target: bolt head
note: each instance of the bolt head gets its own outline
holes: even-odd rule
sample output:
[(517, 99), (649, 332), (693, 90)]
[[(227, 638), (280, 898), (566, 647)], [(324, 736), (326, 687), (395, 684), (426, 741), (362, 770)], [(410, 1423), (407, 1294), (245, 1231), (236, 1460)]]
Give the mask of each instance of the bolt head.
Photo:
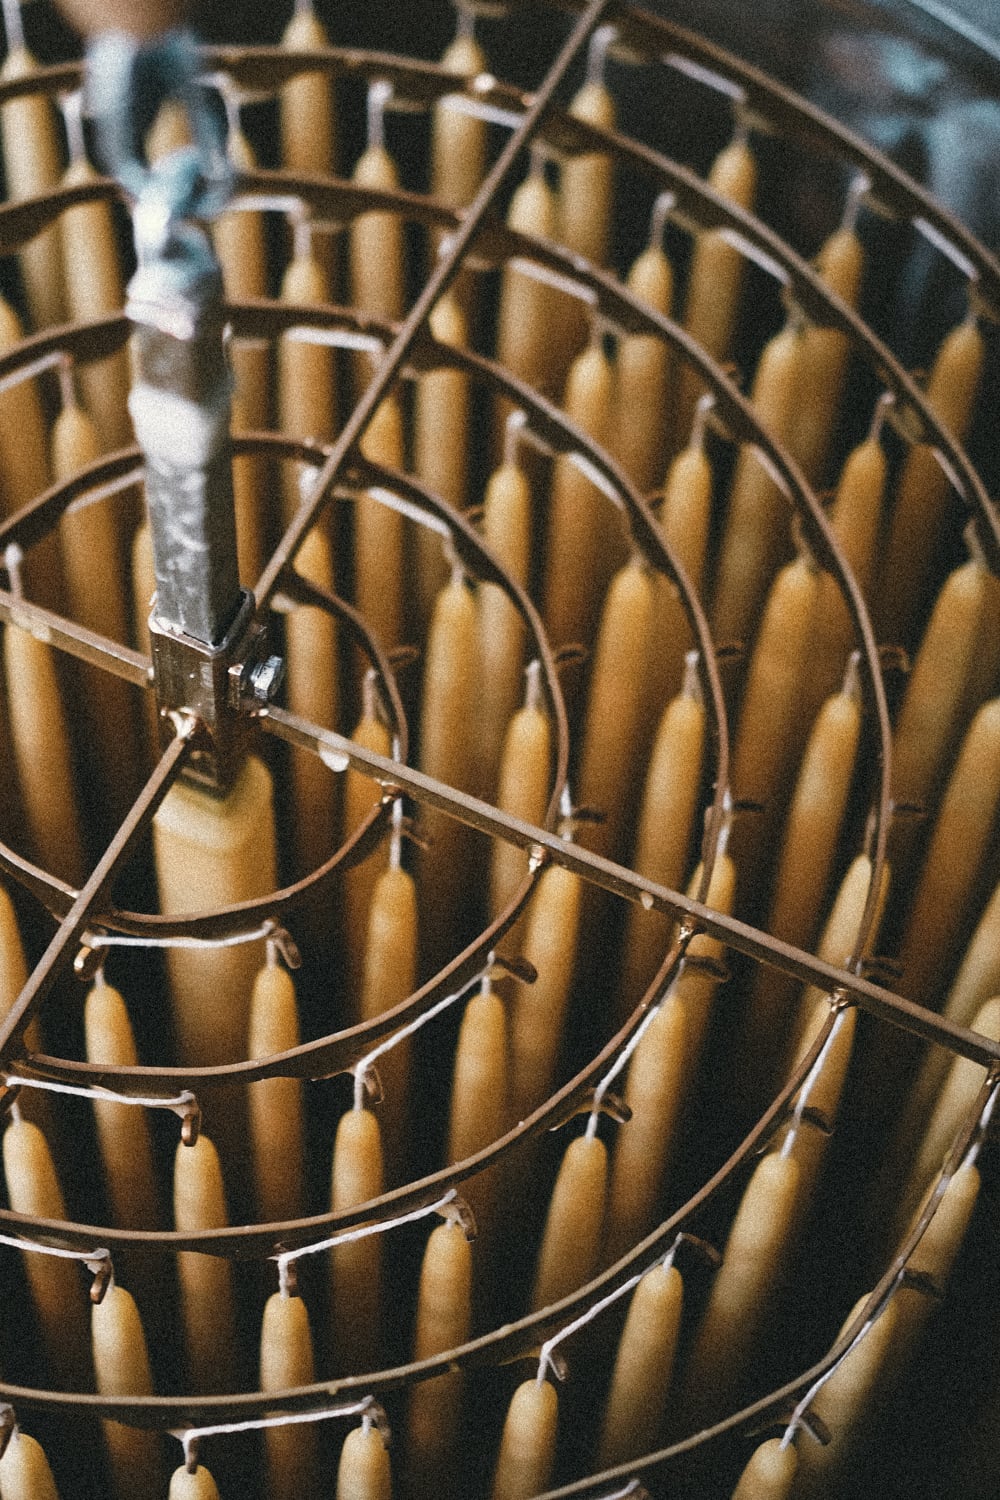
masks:
[(255, 665), (251, 670), (249, 676), (249, 684), (253, 698), (260, 704), (266, 704), (274, 699), (284, 678), (285, 666), (284, 659), (277, 655), (271, 655)]

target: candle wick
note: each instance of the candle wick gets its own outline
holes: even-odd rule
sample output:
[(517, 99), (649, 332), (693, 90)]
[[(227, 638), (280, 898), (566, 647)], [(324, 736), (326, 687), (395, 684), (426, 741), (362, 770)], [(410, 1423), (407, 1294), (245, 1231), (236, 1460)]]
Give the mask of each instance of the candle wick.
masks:
[(71, 164), (87, 160), (87, 155), (83, 124), (83, 89), (76, 89), (60, 94), (59, 102), (66, 133), (68, 157)]
[(25, 44), (22, 16), (18, 0), (3, 0), (2, 8), (7, 41), (8, 55), (24, 50)]
[(456, 7), (456, 40), (475, 40), (475, 13), (471, 7), (457, 0)]
[(392, 816), (392, 829), (389, 852), (389, 867), (394, 870), (400, 870), (402, 861), (402, 842), (404, 827), (403, 798), (396, 798), (393, 803)]
[(370, 85), (367, 96), (367, 137), (368, 149), (385, 150), (385, 113), (388, 102), (392, 95), (392, 84), (384, 79), (377, 79)]
[(841, 692), (854, 703), (861, 703), (860, 665), (860, 650), (854, 650), (849, 655)]
[(702, 453), (704, 449), (707, 427), (710, 415), (714, 410), (716, 403), (714, 392), (706, 391), (697, 401), (694, 414), (688, 447)]
[[(293, 234), (293, 243), (292, 252), (294, 261), (306, 261), (312, 259), (312, 240), (313, 226), (306, 210), (300, 204), (289, 217), (291, 221)], [(310, 487), (312, 477), (310, 473), (308, 480)]]
[(669, 219), (676, 205), (676, 194), (672, 191), (666, 190), (659, 193), (654, 201), (650, 219), (649, 240), (649, 247), (663, 253), (663, 241)]
[(220, 92), (225, 113), (227, 128), (227, 152), (231, 160), (234, 154), (233, 149), (235, 141), (239, 139), (241, 132), (240, 101), (235, 89), (231, 85), (230, 81), (223, 75), (220, 81)]
[(370, 719), (381, 719), (381, 702), (377, 687), (377, 673), (374, 667), (369, 667), (365, 672), (362, 684), (362, 717)]
[(21, 567), (24, 555), (20, 545), (11, 542), (4, 550), (3, 559), (5, 568), (8, 574), (10, 585), (10, 591), (15, 600), (23, 601), (24, 597)]
[(542, 704), (541, 673), (541, 664), (539, 660), (534, 659), (527, 664), (525, 671), (525, 686), (524, 707), (528, 709), (540, 709)]
[(849, 185), (845, 201), (844, 211), (841, 223), (841, 229), (846, 232), (852, 234), (856, 231), (858, 215), (864, 199), (871, 187), (871, 180), (865, 172), (859, 172), (854, 175)]
[(963, 543), (969, 555), (969, 560), (985, 571), (988, 571), (988, 564), (979, 534), (976, 521), (973, 519), (968, 523), (963, 532)]
[(58, 371), (60, 402), (63, 410), (73, 410), (77, 405), (73, 361), (71, 355), (65, 354), (59, 359)]
[(700, 655), (697, 650), (690, 650), (685, 655), (685, 664), (681, 690), (681, 696), (691, 699), (699, 703), (704, 703), (704, 693), (698, 669)]
[(749, 123), (745, 112), (746, 100), (745, 94), (741, 89), (733, 98), (733, 132), (731, 145), (745, 147), (749, 145)]
[(503, 458), (504, 466), (517, 467), (518, 451), (527, 423), (527, 413), (521, 408), (515, 408), (509, 415), (505, 425)]
[(879, 397), (875, 405), (867, 441), (880, 443), (883, 428), (892, 411), (894, 410), (896, 402), (895, 393), (890, 390), (885, 390)]
[(594, 32), (589, 45), (586, 75), (587, 85), (605, 86), (606, 65), (608, 52), (617, 35), (616, 28), (611, 24), (598, 27)]

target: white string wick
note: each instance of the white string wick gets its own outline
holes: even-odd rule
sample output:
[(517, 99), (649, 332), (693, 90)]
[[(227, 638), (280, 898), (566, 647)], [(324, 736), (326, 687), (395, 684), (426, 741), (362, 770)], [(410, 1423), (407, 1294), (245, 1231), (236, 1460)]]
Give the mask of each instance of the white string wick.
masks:
[(474, 1234), (474, 1222), (470, 1210), (455, 1188), (451, 1188), (439, 1198), (430, 1203), (388, 1219), (364, 1224), (339, 1231), (323, 1239), (292, 1250), (277, 1253), (268, 1258), (277, 1264), (281, 1295), (288, 1295), (295, 1284), (293, 1268), (296, 1261), (307, 1256), (324, 1252), (341, 1245), (357, 1242), (436, 1214), (459, 1225), (470, 1239)]
[(484, 976), (488, 976), (495, 960), (491, 951), (484, 969), (478, 972), (458, 990), (444, 996), (426, 1011), (386, 1038), (357, 1061), (353, 1069), (354, 1081), (354, 1107), (359, 1110), (363, 1105), (365, 1076), (380, 1057), (414, 1034), (449, 1007), (463, 998), (482, 983)]
[(837, 1007), (837, 1012), (832, 1025), (819, 1053), (801, 1086), (781, 1148), (780, 1156), (785, 1159), (790, 1156), (800, 1129), (809, 1100), (810, 1095), (817, 1083), (845, 1014), (845, 1009), (836, 1000), (831, 1000), (831, 1005)]
[(367, 93), (366, 110), (366, 123), (368, 148), (381, 150), (385, 149), (385, 112), (393, 93), (392, 83), (385, 79), (376, 79), (370, 85)]
[(587, 1325), (602, 1312), (635, 1287), (645, 1274), (645, 1270), (634, 1274), (613, 1291), (589, 1307), (578, 1317), (567, 1324), (540, 1346), (536, 1385), (543, 1385), (548, 1369), (561, 1382), (565, 1373), (560, 1361), (556, 1361), (553, 1356), (559, 1344), (581, 1328)]

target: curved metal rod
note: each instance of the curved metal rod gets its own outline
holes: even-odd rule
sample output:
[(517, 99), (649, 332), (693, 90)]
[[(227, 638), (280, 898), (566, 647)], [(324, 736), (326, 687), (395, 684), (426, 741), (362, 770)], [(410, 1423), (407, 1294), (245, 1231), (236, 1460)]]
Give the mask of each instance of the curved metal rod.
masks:
[[(516, 235), (520, 250), (600, 291), (608, 308), (621, 307), (640, 330), (657, 334), (689, 360), (715, 395), (719, 412), (734, 436), (754, 444), (764, 453), (781, 488), (803, 520), (807, 539), (817, 558), (832, 573), (845, 600), (864, 659), (867, 693), (877, 726), (880, 779), (873, 838), (872, 874), (860, 937), (850, 961), (858, 959), (875, 916), (891, 806), (891, 730), (878, 650), (865, 600), (820, 503), (785, 448), (764, 428), (750, 401), (678, 323), (648, 307), (610, 276), (567, 252), (527, 236)], [(555, 404), (514, 378), (494, 361), (468, 350), (437, 343), (426, 329), (413, 337), (408, 360), (415, 370), (445, 366), (465, 371), (528, 412), (532, 427), (556, 452), (582, 452), (622, 502), (633, 542), (653, 566), (676, 582), (701, 655), (699, 663), (718, 734), (716, 798), (706, 831), (706, 848), (714, 848), (722, 815), (721, 797), (728, 785), (728, 731), (709, 629), (701, 604), (646, 505), (617, 463), (570, 421)], [(234, 331), (265, 328), (270, 337), (310, 319), (310, 309), (259, 301), (231, 307)], [(391, 339), (394, 326), (344, 309), (312, 309), (312, 323), (345, 324)], [(365, 465), (365, 461), (351, 454), (344, 462)]]
[[(669, 66), (673, 57), (691, 60), (738, 87), (744, 114), (763, 133), (779, 135), (823, 157), (840, 159), (869, 175), (873, 196), (885, 213), (918, 225), (923, 221), (958, 250), (974, 269), (993, 318), (1000, 318), (1000, 263), (963, 225), (918, 184), (876, 148), (814, 104), (714, 43), (641, 7), (618, 3), (612, 9), (619, 45), (630, 49), (638, 61), (660, 61)], [(466, 83), (436, 63), (385, 53), (338, 47), (298, 53), (280, 46), (215, 46), (201, 49), (208, 70), (226, 75), (238, 91), (273, 94), (285, 83), (303, 74), (320, 72), (367, 82), (383, 78), (406, 99), (429, 106), (446, 95), (468, 91)], [(40, 67), (29, 76), (0, 83), (0, 102), (36, 94), (54, 98), (83, 86), (82, 64), (72, 63)], [(510, 86), (497, 86), (494, 96), (516, 110), (526, 108), (531, 96)], [(585, 0), (549, 0), (555, 9), (578, 16)], [(494, 97), (493, 91), (475, 85), (477, 97)], [(86, 188), (76, 190), (84, 195), (71, 201), (89, 201)]]
[[(140, 1426), (165, 1427), (176, 1424), (183, 1412), (247, 1414), (261, 1410), (297, 1410), (360, 1388), (384, 1391), (458, 1367), (465, 1368), (506, 1363), (531, 1353), (545, 1335), (570, 1321), (576, 1314), (629, 1279), (639, 1266), (651, 1266), (684, 1226), (726, 1184), (734, 1172), (770, 1139), (819, 1055), (835, 1021), (834, 1008), (781, 1089), (738, 1147), (688, 1200), (624, 1256), (585, 1285), (549, 1307), (527, 1315), (426, 1360), (366, 1375), (347, 1376), (278, 1392), (256, 1392), (192, 1398), (180, 1396), (114, 1397), (82, 1393), (50, 1392), (0, 1383), (0, 1399), (41, 1410), (80, 1404), (80, 1409)], [(140, 1248), (153, 1236), (137, 1232), (99, 1230), (86, 1244), (121, 1242)], [(0, 1221), (19, 1223), (62, 1238), (67, 1227), (55, 1221), (34, 1220), (2, 1211)], [(193, 1246), (213, 1253), (205, 1235), (190, 1236), (166, 1233), (155, 1237), (178, 1249)], [(356, 1209), (307, 1221), (313, 1230), (359, 1222)], [(363, 1208), (380, 1205), (395, 1195), (387, 1194)], [(458, 1180), (459, 1165), (451, 1169), (450, 1181)]]
[(640, 1474), (651, 1475), (666, 1470), (673, 1459), (741, 1427), (758, 1427), (770, 1417), (776, 1421), (789, 1402), (830, 1374), (863, 1335), (868, 1324), (878, 1317), (896, 1290), (910, 1260), (930, 1224), (954, 1172), (959, 1168), (978, 1132), (981, 1117), (1000, 1084), (1000, 1074), (992, 1068), (947, 1154), (935, 1187), (898, 1250), (874, 1288), (822, 1358), (789, 1382), (709, 1427), (660, 1450), (537, 1496), (535, 1500), (599, 1500), (599, 1492), (611, 1483)]

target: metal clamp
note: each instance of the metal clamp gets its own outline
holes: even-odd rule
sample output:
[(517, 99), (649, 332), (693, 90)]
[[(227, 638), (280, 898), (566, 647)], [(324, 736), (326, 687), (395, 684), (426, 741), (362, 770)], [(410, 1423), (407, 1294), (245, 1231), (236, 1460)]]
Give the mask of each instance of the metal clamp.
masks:
[[(254, 599), (239, 587), (230, 437), (232, 382), (224, 345), (225, 309), (221, 271), (210, 240), (200, 220), (220, 211), (230, 194), (232, 175), (226, 152), (224, 119), (215, 113), (199, 80), (199, 57), (191, 34), (174, 30), (145, 43), (118, 33), (102, 37), (91, 47), (89, 87), (102, 147), (110, 168), (133, 198), (133, 219), (138, 268), (128, 287), (127, 311), (135, 326), (131, 349), (133, 382), (128, 406), (143, 453), (156, 589), (150, 627), (155, 685), (162, 716), (181, 709), (194, 714), (209, 733), (190, 763), (191, 774), (214, 788), (224, 789), (231, 781), (245, 745), (246, 710), (272, 698), (281, 677), (280, 660), (268, 657), (263, 631), (254, 625)], [(184, 105), (195, 141), (150, 165), (144, 160), (142, 141), (158, 109), (169, 100)]]

